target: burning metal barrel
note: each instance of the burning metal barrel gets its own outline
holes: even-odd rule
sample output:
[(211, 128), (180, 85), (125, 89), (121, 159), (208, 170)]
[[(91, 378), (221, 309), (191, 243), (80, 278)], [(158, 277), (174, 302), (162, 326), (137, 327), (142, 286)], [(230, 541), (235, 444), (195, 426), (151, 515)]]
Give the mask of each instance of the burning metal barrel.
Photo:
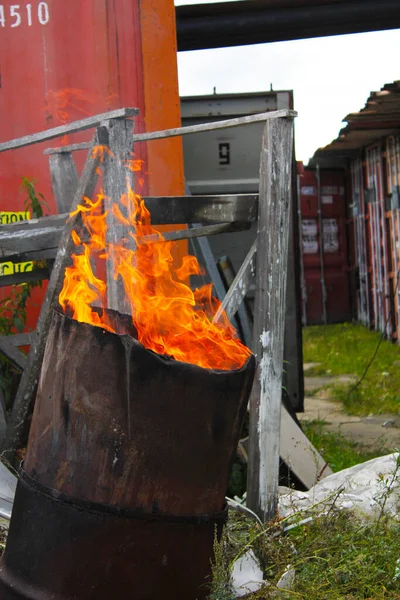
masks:
[(29, 599), (153, 600), (163, 598), (193, 600), (207, 597), (210, 580), (210, 562), (215, 531), (220, 531), (226, 515), (224, 501), (229, 472), (253, 380), (255, 360), (252, 354), (240, 369), (219, 371), (204, 368), (155, 353), (138, 342), (132, 320), (107, 310), (107, 319), (114, 332), (73, 319), (55, 310), (47, 344), (25, 462), (20, 474), (7, 546), (0, 568), (0, 600)]

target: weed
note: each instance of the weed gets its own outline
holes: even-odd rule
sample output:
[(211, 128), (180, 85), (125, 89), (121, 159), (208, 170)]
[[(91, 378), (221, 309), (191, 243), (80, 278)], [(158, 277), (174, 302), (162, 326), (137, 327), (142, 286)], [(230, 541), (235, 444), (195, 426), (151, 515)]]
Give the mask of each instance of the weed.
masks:
[[(315, 362), (320, 364), (307, 372), (307, 376), (320, 375), (331, 375), (354, 374), (359, 378), (364, 374), (365, 368), (375, 351), (381, 335), (360, 325), (348, 324), (306, 327), (303, 332), (303, 350), (305, 362)], [(349, 414), (363, 415), (385, 413), (400, 414), (400, 347), (384, 339), (378, 352), (361, 384), (354, 388), (354, 384), (335, 386), (331, 389), (333, 398), (341, 401)]]
[[(232, 557), (236, 543), (237, 556), (251, 548), (257, 557), (264, 571), (266, 585), (258, 592), (245, 597), (251, 600), (258, 598), (304, 598), (308, 600), (359, 600), (368, 598), (376, 600), (395, 600), (400, 598), (400, 525), (393, 520), (381, 519), (375, 523), (363, 521), (348, 511), (340, 511), (332, 507), (328, 515), (315, 515), (311, 522), (293, 529), (285, 535), (279, 524), (261, 526), (232, 510), (228, 521), (229, 543), (217, 554), (213, 572), (218, 573), (217, 586), (212, 588), (211, 600), (232, 600), (227, 589), (231, 590), (231, 572), (232, 562), (228, 563), (228, 557)], [(278, 583), (290, 564), (296, 573), (293, 589), (280, 591), (277, 597)]]
[[(223, 543), (216, 547), (216, 559), (213, 572), (218, 574), (217, 587), (212, 587), (211, 600), (231, 600), (232, 581), (231, 577), (233, 561), (251, 549), (257, 557), (264, 572), (265, 584), (258, 592), (246, 596), (246, 600), (277, 598), (284, 600), (292, 598), (311, 600), (400, 600), (400, 522), (388, 512), (390, 497), (400, 487), (400, 458), (398, 458), (392, 473), (386, 477), (382, 476), (376, 499), (379, 509), (376, 520), (365, 518), (348, 510), (339, 510), (335, 505), (339, 492), (333, 494), (323, 502), (325, 512), (321, 513), (322, 504), (318, 503), (281, 520), (263, 525), (236, 510), (230, 510)], [(279, 582), (289, 565), (296, 575), (291, 590), (279, 589)], [(284, 522), (295, 526), (284, 531)]]
[(44, 213), (44, 208), (49, 208), (47, 203), (42, 193), (38, 192), (36, 189), (37, 180), (23, 177), (21, 184), (21, 190), (27, 194), (24, 203), (24, 207), (26, 211), (31, 211), (33, 217), (38, 218), (42, 217)]
[[(36, 287), (41, 285), (41, 281), (35, 281), (12, 286), (12, 290), (9, 296), (0, 301), (0, 335), (9, 335), (15, 332), (20, 333), (24, 330), (27, 320), (27, 304), (31, 296), (32, 290)], [(18, 382), (20, 374), (19, 371), (4, 355), (0, 354), (0, 391), (3, 395), (7, 407), (10, 407)], [(43, 216), (43, 207), (47, 206), (42, 194), (36, 191), (36, 181), (25, 178), (23, 178), (21, 185), (21, 190), (27, 194), (24, 202), (25, 210), (30, 211), (34, 217), (39, 217)], [(33, 267), (43, 266), (42, 262), (36, 262)]]
[(219, 541), (218, 538), (217, 533), (215, 533), (214, 544), (214, 560), (212, 564), (212, 575), (213, 581), (209, 600), (235, 600), (235, 598), (232, 587), (232, 579), (231, 570), (229, 562), (229, 553), (227, 549), (228, 544), (227, 537), (227, 529), (225, 529)]
[(302, 427), (309, 440), (328, 463), (334, 472), (336, 472), (355, 465), (388, 453), (388, 449), (383, 445), (378, 445), (374, 451), (366, 449), (355, 442), (345, 438), (340, 432), (334, 433), (326, 431), (324, 427), (325, 423), (322, 419), (302, 423)]

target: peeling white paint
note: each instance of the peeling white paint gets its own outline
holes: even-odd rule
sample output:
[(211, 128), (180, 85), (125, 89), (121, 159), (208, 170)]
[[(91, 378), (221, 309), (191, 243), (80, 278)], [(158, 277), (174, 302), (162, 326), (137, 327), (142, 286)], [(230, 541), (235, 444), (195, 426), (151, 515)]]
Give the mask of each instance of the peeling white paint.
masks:
[(270, 343), (271, 334), (270, 331), (266, 331), (265, 328), (260, 336), (260, 341), (263, 348), (266, 349), (267, 347)]

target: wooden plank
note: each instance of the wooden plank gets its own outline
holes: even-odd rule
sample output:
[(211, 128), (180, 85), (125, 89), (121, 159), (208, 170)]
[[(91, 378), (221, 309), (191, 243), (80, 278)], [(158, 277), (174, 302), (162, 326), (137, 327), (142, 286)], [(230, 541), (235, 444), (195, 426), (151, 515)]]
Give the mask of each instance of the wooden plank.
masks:
[(222, 129), (237, 127), (262, 121), (267, 121), (277, 119), (284, 117), (294, 117), (298, 115), (295, 111), (285, 109), (281, 110), (267, 112), (210, 123), (201, 124), (177, 128), (168, 129), (163, 131), (144, 133), (134, 135), (134, 142), (139, 142), (166, 138)]
[(62, 231), (67, 219), (63, 218), (63, 227), (46, 227), (42, 229), (33, 228), (29, 229), (20, 229), (16, 228), (11, 232), (4, 232), (0, 230), (0, 259), (11, 260), (11, 257), (22, 257), (23, 254), (25, 260), (32, 260), (32, 256), (28, 258), (29, 254), (34, 252), (53, 248), (57, 248), (61, 235)]
[[(292, 110), (282, 109), (283, 110), (272, 111), (215, 122), (209, 123), (170, 129), (133, 135), (133, 142), (148, 141), (173, 137), (214, 130), (236, 127), (267, 120), (285, 117), (297, 117), (297, 112)], [(85, 149), (89, 148), (89, 143), (74, 144), (67, 146), (48, 149), (43, 152), (46, 154), (52, 154)]]
[[(332, 474), (332, 470), (288, 412), (284, 406), (282, 406), (281, 414), (280, 435), (280, 455), (281, 459), (304, 485), (308, 490), (312, 487), (320, 480)], [(248, 449), (249, 439), (246, 438), (239, 441), (238, 452), (244, 461), (248, 463)]]
[(289, 215), (291, 196), (291, 173), (293, 138), (293, 122), (287, 118), (267, 121), (264, 131), (261, 154), (260, 173), (259, 216), (256, 263), (256, 285), (253, 336), (253, 349), (258, 363), (250, 401), (249, 461), (247, 495), (247, 505), (264, 520), (270, 520), (276, 517), (278, 493), (280, 434), (285, 307), (286, 280), (288, 249)]
[(3, 393), (1, 387), (0, 389), (0, 445), (1, 445), (4, 439), (6, 432), (7, 425), (8, 419), (5, 401)]
[(104, 123), (108, 130), (110, 154), (105, 157), (104, 170), (105, 207), (108, 212), (107, 217), (107, 224), (106, 239), (108, 255), (106, 262), (107, 282), (107, 293), (108, 307), (123, 314), (131, 314), (131, 307), (126, 298), (123, 282), (121, 278), (115, 278), (116, 268), (116, 261), (114, 253), (114, 247), (120, 245), (124, 239), (124, 244), (134, 250), (135, 246), (133, 239), (127, 235), (127, 227), (113, 215), (112, 205), (117, 203), (123, 215), (126, 211), (120, 201), (121, 197), (128, 192), (128, 188), (133, 189), (133, 172), (126, 165), (126, 161), (132, 160), (133, 146), (132, 138), (134, 125), (132, 121), (111, 120)]
[[(17, 252), (6, 256), (5, 261), (15, 264), (23, 262), (48, 261), (54, 260), (57, 253), (57, 247), (53, 247), (48, 249), (38, 250), (34, 250), (26, 252)], [(35, 268), (34, 270), (39, 276), (36, 280), (46, 279), (46, 271), (49, 269)], [(3, 277), (0, 277), (0, 287), (7, 285), (14, 285), (9, 283), (10, 284), (1, 283)], [(28, 280), (35, 280), (34, 275)], [(13, 275), (9, 275), (10, 281)], [(58, 238), (60, 238), (61, 232)], [(0, 255), (0, 261), (2, 260)]]
[(100, 114), (53, 128), (37, 133), (25, 136), (6, 142), (0, 143), (0, 152), (27, 146), (70, 134), (100, 126), (105, 120), (131, 117), (137, 115), (140, 111), (136, 108), (124, 108)]
[(82, 142), (59, 147), (45, 149), (43, 153), (45, 155), (51, 155), (61, 153), (68, 153), (81, 150), (88, 150), (91, 146), (91, 141), (86, 142)]
[[(213, 294), (222, 302), (226, 292), (222, 278), (217, 267), (215, 258), (209, 241), (207, 237), (194, 237), (190, 239), (194, 254), (199, 260), (201, 266), (206, 268), (206, 272), (209, 279), (213, 286)], [(201, 223), (193, 223), (189, 225), (189, 230), (197, 231), (203, 228)], [(191, 194), (190, 188), (185, 181), (185, 193), (189, 195)], [(237, 321), (233, 320), (233, 326), (238, 329)]]
[[(246, 303), (242, 301), (238, 307), (236, 314), (236, 318), (239, 324), (240, 334), (242, 340), (247, 347), (252, 348), (252, 316)], [(227, 291), (228, 291), (235, 279), (236, 275), (231, 261), (229, 256), (224, 256), (219, 259), (217, 263)]]
[(241, 266), (220, 307), (214, 317), (213, 322), (217, 322), (220, 318), (224, 310), (229, 320), (235, 315), (248, 291), (255, 277), (257, 242), (256, 238)]
[(0, 288), (12, 285), (19, 285), (23, 283), (33, 282), (38, 281), (42, 281), (50, 278), (50, 268), (41, 268), (37, 269), (20, 273), (16, 273), (8, 275), (4, 275), (0, 277)]
[(76, 165), (71, 153), (64, 153), (60, 154), (56, 154), (49, 157), (49, 164), (53, 190), (56, 201), (58, 212), (62, 214), (70, 211), (71, 204), (77, 189), (79, 180)]
[[(213, 225), (203, 226), (193, 229), (173, 231), (171, 232), (166, 232), (162, 234), (164, 241), (174, 241), (197, 238), (224, 233), (242, 231), (240, 230), (248, 229), (247, 224), (229, 223), (222, 223)], [(137, 241), (141, 244), (151, 244), (160, 242), (159, 235), (155, 234), (151, 234), (143, 237), (139, 237)]]
[(7, 357), (10, 362), (21, 370), (25, 369), (27, 362), (27, 356), (7, 340), (7, 336), (0, 336), (0, 353)]
[[(157, 225), (163, 224), (198, 223), (251, 223), (257, 219), (258, 203), (258, 194), (239, 194), (237, 195), (215, 195), (193, 196), (159, 197), (144, 197), (145, 203), (151, 214), (152, 224)], [(52, 228), (62, 230), (69, 215), (68, 213), (52, 215), (0, 226), (0, 247), (14, 235), (19, 236), (20, 232), (27, 231), (26, 236), (33, 235), (27, 232), (40, 232), (45, 229)]]
[[(196, 222), (209, 223), (221, 222), (226, 223), (250, 223), (256, 219), (258, 200), (258, 194), (214, 196), (205, 196), (193, 197), (189, 196), (175, 197), (145, 197), (145, 202), (151, 213), (153, 224), (190, 223)], [(54, 215), (8, 225), (0, 226), (0, 258), (17, 261), (23, 253), (27, 260), (43, 258), (49, 258), (55, 255), (28, 255), (32, 253), (57, 248), (63, 228), (69, 216), (67, 213), (60, 215)]]
[(35, 332), (25, 332), (27, 333), (16, 334), (5, 336), (0, 336), (0, 340), (6, 338), (9, 343), (15, 347), (23, 346), (26, 345), (30, 345), (35, 336)]
[(258, 194), (239, 194), (235, 195), (214, 195), (170, 197), (144, 197), (146, 206), (150, 212), (153, 225), (166, 224), (197, 223), (205, 224), (212, 223), (254, 222), (257, 218), (258, 204)]
[(281, 411), (280, 442), (280, 455), (282, 459), (296, 476), (308, 490), (321, 479), (333, 473), (332, 470), (290, 415), (283, 405)]
[[(23, 373), (13, 406), (12, 412), (3, 446), (3, 450), (11, 460), (15, 451), (26, 442), (24, 438), (26, 421), (33, 407), (37, 387), (41, 369), (47, 336), (52, 316), (52, 308), (58, 301), (58, 297), (63, 284), (65, 268), (73, 250), (73, 242), (71, 236), (71, 231), (80, 221), (80, 213), (77, 213), (73, 218), (69, 219), (64, 228), (60, 241), (59, 248), (40, 313), (37, 325), (37, 335), (31, 347), (26, 367)], [(89, 152), (71, 209), (75, 209), (82, 200), (94, 186), (98, 176), (98, 171), (101, 160), (100, 155)], [(98, 127), (93, 139), (93, 147), (108, 144), (108, 133), (104, 127)]]
[(69, 215), (67, 212), (63, 214), (53, 215), (40, 217), (9, 224), (0, 226), (0, 241), (4, 238), (6, 239), (14, 234), (25, 231), (27, 232), (50, 228), (54, 227), (62, 230)]
[[(236, 224), (226, 223), (206, 226), (195, 229), (180, 230), (171, 232), (167, 232), (163, 234), (164, 241), (174, 241), (204, 237), (221, 233), (232, 232), (242, 230), (247, 228), (247, 224)], [(18, 240), (14, 240), (15, 247), (12, 254), (7, 254), (11, 250), (5, 251), (0, 245), (0, 255), (6, 258), (8, 262), (12, 262), (17, 263), (22, 261), (47, 260), (56, 258), (58, 248), (54, 247), (44, 250), (34, 250), (17, 253)], [(48, 279), (50, 275), (50, 270), (46, 268), (21, 273), (17, 273), (0, 277), (0, 288), (8, 285), (12, 285), (32, 281), (38, 281)], [(156, 234), (139, 238), (139, 243), (159, 243), (159, 236)], [(28, 241), (26, 237), (22, 242), (25, 248)], [(88, 239), (85, 235), (81, 235), (82, 242)], [(55, 242), (51, 236), (51, 245), (54, 245)], [(61, 235), (61, 230), (57, 234), (57, 240)], [(38, 240), (35, 238), (33, 241), (37, 244)], [(42, 240), (47, 237), (44, 233)]]

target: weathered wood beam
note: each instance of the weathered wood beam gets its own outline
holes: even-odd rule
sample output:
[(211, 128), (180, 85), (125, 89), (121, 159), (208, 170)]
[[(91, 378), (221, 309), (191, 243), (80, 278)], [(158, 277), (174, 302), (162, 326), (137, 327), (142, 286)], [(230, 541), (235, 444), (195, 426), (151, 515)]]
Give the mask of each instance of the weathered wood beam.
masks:
[(276, 517), (278, 491), (283, 358), (286, 284), (290, 204), (291, 198), (291, 173), (293, 142), (293, 123), (291, 119), (276, 119), (267, 121), (264, 131), (261, 154), (258, 232), (256, 262), (256, 285), (253, 336), (253, 349), (258, 363), (250, 401), (249, 459), (247, 493), (247, 505), (264, 520), (270, 520)]
[(36, 334), (35, 332), (25, 332), (27, 333), (14, 334), (6, 336), (0, 336), (0, 340), (5, 338), (9, 343), (15, 347), (25, 346), (26, 345), (30, 345)]
[[(133, 142), (141, 142), (185, 135), (196, 133), (236, 127), (267, 120), (285, 117), (296, 117), (297, 113), (293, 110), (283, 109), (282, 110), (272, 111), (241, 117), (214, 122), (164, 130), (133, 135)], [(89, 148), (89, 142), (85, 143), (74, 144), (63, 147), (53, 148), (45, 150), (44, 154), (52, 154), (85, 149)]]
[(11, 363), (17, 367), (22, 370), (26, 368), (27, 362), (27, 356), (21, 351), (9, 342), (7, 339), (8, 336), (0, 336), (0, 353), (4, 355)]
[(8, 261), (11, 257), (24, 255), (26, 261), (34, 259), (28, 258), (29, 254), (49, 249), (56, 248), (60, 239), (62, 231), (65, 226), (66, 218), (63, 218), (63, 226), (55, 227), (47, 227), (38, 229), (33, 227), (30, 229), (15, 228), (12, 232), (2, 231), (3, 227), (0, 228), (0, 260)]
[[(24, 262), (28, 262), (49, 261), (54, 260), (57, 252), (57, 247), (46, 248), (46, 249), (21, 252), (16, 251), (11, 254), (7, 254), (3, 260), (0, 253), (0, 262), (4, 260), (14, 264)], [(45, 274), (47, 268), (37, 267), (34, 266), (34, 271), (39, 274), (41, 273), (45, 276), (37, 280), (46, 279)], [(6, 285), (14, 285), (12, 284), (2, 284), (0, 276), (0, 287)], [(12, 275), (7, 275), (10, 277)], [(59, 238), (61, 236), (61, 232)]]
[(134, 142), (140, 142), (160, 139), (216, 130), (237, 127), (257, 122), (273, 120), (285, 117), (294, 117), (298, 114), (292, 110), (284, 109), (280, 110), (267, 112), (241, 117), (214, 122), (169, 129), (162, 131), (137, 134), (134, 135)]
[[(74, 247), (70, 232), (80, 222), (80, 214), (79, 212), (65, 224), (60, 241), (59, 247), (37, 324), (36, 337), (29, 352), (28, 361), (23, 373), (15, 399), (3, 446), (3, 450), (11, 460), (15, 451), (25, 443), (26, 427), (27, 420), (33, 406), (43, 360), (45, 346), (52, 316), (52, 308), (58, 301), (58, 297), (63, 284), (65, 269), (69, 260)], [(94, 186), (98, 176), (98, 172), (101, 161), (101, 156), (90, 151), (87, 158), (71, 208), (73, 211)], [(108, 137), (107, 130), (103, 127), (98, 127), (93, 139), (93, 147), (108, 144)]]
[(76, 165), (71, 153), (64, 153), (60, 154), (56, 154), (49, 157), (49, 164), (53, 191), (57, 206), (57, 209), (60, 214), (69, 212), (79, 181)]
[[(245, 345), (250, 348), (252, 347), (252, 315), (245, 302), (242, 301), (239, 305), (236, 312), (236, 319), (238, 323), (240, 336)], [(230, 256), (226, 255), (219, 258), (217, 262), (218, 267), (225, 285), (226, 291), (228, 291), (235, 280), (236, 275)]]
[(229, 320), (231, 320), (238, 310), (250, 287), (250, 284), (255, 280), (255, 260), (257, 248), (257, 239), (256, 239), (249, 251), (233, 281), (220, 307), (213, 318), (213, 322), (218, 322), (224, 310)]
[(106, 236), (107, 252), (106, 264), (107, 286), (107, 297), (108, 307), (123, 314), (131, 314), (131, 307), (127, 300), (123, 283), (121, 277), (115, 278), (117, 259), (114, 248), (125, 238), (125, 244), (134, 250), (134, 240), (127, 234), (127, 227), (115, 217), (112, 211), (112, 205), (118, 205), (123, 215), (125, 210), (120, 201), (121, 197), (128, 192), (129, 188), (133, 189), (133, 172), (127, 167), (126, 162), (132, 160), (133, 146), (132, 140), (134, 125), (133, 121), (110, 120), (105, 123), (108, 132), (110, 153), (106, 155), (103, 167), (104, 179), (105, 203), (107, 226)]
[[(53, 128), (37, 133), (29, 135), (6, 142), (0, 143), (0, 152), (27, 146), (85, 130), (100, 126), (102, 122), (106, 120), (132, 117), (139, 113), (139, 109), (135, 108), (124, 108), (100, 114)], [(91, 147), (89, 143), (88, 148)]]
[[(43, 260), (54, 259), (57, 253), (58, 247), (55, 245), (61, 236), (62, 230), (60, 229), (55, 237), (54, 232), (49, 236), (44, 229), (40, 242), (52, 247), (44, 249), (36, 249), (39, 245), (39, 235), (36, 237), (15, 239), (5, 241), (0, 239), (0, 260), (2, 258), (14, 263)], [(222, 223), (220, 224), (208, 225), (194, 229), (181, 230), (163, 233), (164, 241), (176, 241), (197, 238), (224, 233), (242, 231), (249, 228), (249, 223)], [(0, 287), (26, 280), (18, 276), (23, 274), (17, 274), (0, 277)], [(142, 244), (147, 243), (151, 244), (160, 242), (160, 238), (156, 233), (138, 238), (138, 242)], [(38, 273), (37, 280), (46, 279), (49, 272), (47, 269), (36, 269), (35, 271), (24, 273)], [(80, 236), (82, 241), (84, 242), (89, 240), (89, 236), (83, 232)], [(18, 251), (18, 245), (22, 245), (26, 250)], [(118, 238), (112, 243), (119, 244)], [(37, 279), (29, 275), (31, 281)], [(125, 237), (125, 231), (121, 237)], [(33, 245), (34, 249), (28, 249)]]
[(19, 285), (23, 283), (33, 282), (38, 281), (42, 281), (50, 278), (50, 269), (46, 268), (37, 269), (20, 273), (16, 273), (8, 275), (4, 275), (0, 277), (0, 288), (12, 285)]
[(182, 230), (167, 232), (162, 234), (163, 240), (161, 240), (157, 234), (153, 234), (137, 238), (137, 242), (141, 244), (148, 244), (159, 243), (163, 241), (174, 241), (190, 239), (204, 237), (224, 233), (241, 231), (249, 228), (247, 223), (222, 223), (219, 224), (204, 226), (193, 229)]
[(85, 150), (90, 149), (91, 141), (87, 142), (84, 142), (72, 144), (54, 148), (49, 148), (44, 150), (43, 155), (49, 155), (69, 153), (74, 151)]
[[(242, 195), (217, 196), (147, 197), (145, 202), (152, 215), (152, 221), (154, 225), (164, 224), (201, 222), (205, 224), (218, 222), (227, 223), (250, 223), (255, 220), (257, 212), (258, 194), (244, 194)], [(16, 256), (26, 255), (27, 260), (39, 259), (39, 254), (28, 254), (57, 248), (63, 228), (69, 216), (68, 214), (56, 215), (0, 226), (0, 259), (9, 260)], [(40, 258), (50, 258), (50, 254), (45, 256), (40, 255)]]
[(8, 418), (7, 414), (6, 405), (3, 392), (2, 391), (0, 387), (0, 446), (5, 436), (7, 426)]

